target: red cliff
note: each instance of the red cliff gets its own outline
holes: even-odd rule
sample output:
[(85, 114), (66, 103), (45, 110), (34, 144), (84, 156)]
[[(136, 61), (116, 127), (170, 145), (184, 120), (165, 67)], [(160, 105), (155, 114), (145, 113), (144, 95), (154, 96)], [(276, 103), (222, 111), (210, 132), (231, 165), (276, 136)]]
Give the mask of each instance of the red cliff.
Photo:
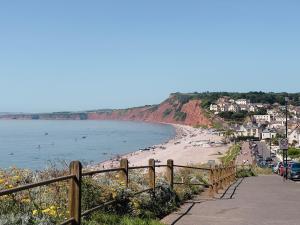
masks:
[(125, 109), (111, 110), (101, 110), (81, 112), (59, 112), (55, 113), (33, 114), (0, 115), (0, 119), (32, 119), (37, 120), (39, 119), (48, 120), (121, 120), (136, 121), (155, 122), (159, 122), (181, 124), (195, 126), (211, 126), (211, 122), (205, 115), (201, 107), (201, 99), (195, 99), (190, 95), (176, 94), (172, 94), (169, 98), (160, 104), (156, 105)]

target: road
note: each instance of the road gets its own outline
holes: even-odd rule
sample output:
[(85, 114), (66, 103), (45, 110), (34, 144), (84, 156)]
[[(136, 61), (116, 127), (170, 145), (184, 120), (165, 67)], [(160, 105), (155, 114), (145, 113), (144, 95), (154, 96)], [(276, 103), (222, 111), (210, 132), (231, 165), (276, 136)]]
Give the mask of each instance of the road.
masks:
[(245, 163), (246, 164), (252, 165), (253, 158), (251, 152), (251, 150), (249, 146), (249, 142), (243, 142), (242, 146), (241, 147), (241, 151), (239, 155), (237, 156), (236, 163), (238, 165), (244, 165), (244, 161)]
[(283, 181), (281, 177), (274, 175), (265, 176), (251, 177), (239, 180), (226, 191), (223, 197), (212, 199), (204, 199), (199, 196), (195, 199), (187, 203), (176, 213), (171, 214), (162, 221), (169, 225), (254, 225), (300, 225), (300, 215), (299, 211), (300, 205), (300, 184), (290, 181)]
[(261, 142), (254, 142), (257, 144), (257, 148), (254, 150), (257, 150), (259, 154), (263, 157), (263, 160), (266, 160), (267, 157), (270, 157), (270, 149), (269, 145), (265, 144), (267, 143)]

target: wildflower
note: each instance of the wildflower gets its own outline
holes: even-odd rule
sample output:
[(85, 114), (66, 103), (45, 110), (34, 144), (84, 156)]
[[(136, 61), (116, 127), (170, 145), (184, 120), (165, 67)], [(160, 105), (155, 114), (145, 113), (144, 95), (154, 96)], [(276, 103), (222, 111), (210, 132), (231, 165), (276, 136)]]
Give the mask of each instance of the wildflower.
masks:
[(26, 198), (25, 198), (20, 201), (23, 203), (30, 203), (30, 199)]
[(5, 182), (5, 180), (4, 179), (0, 179), (0, 184), (6, 183)]
[(117, 193), (115, 192), (113, 192), (112, 195), (113, 198), (116, 198), (117, 197)]
[(48, 214), (50, 210), (50, 208), (49, 208), (42, 210), (42, 213)]
[(11, 188), (15, 187), (11, 184), (10, 184), (6, 186), (8, 187), (7, 188), (11, 189)]
[(32, 213), (33, 215), (37, 215), (38, 214), (38, 210), (33, 210)]
[(20, 176), (16, 176), (18, 175), (14, 176), (11, 178), (15, 181), (16, 181), (20, 180)]

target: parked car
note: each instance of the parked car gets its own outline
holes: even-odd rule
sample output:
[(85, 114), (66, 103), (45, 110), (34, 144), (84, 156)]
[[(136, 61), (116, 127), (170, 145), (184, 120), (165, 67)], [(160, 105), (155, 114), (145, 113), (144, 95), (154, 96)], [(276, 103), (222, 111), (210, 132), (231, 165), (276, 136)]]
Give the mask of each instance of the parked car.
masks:
[(273, 172), (277, 174), (279, 174), (279, 169), (282, 164), (282, 162), (277, 162), (275, 166), (273, 168)]
[(267, 157), (265, 161), (269, 164), (273, 162), (273, 159), (271, 157)]
[(288, 178), (292, 180), (299, 179), (300, 179), (300, 163), (292, 163), (288, 169)]
[[(283, 163), (282, 164), (279, 169), (279, 175), (282, 176), (285, 174), (286, 170)], [(289, 163), (288, 161), (287, 170), (288, 172), (290, 167), (294, 162), (290, 161)]]

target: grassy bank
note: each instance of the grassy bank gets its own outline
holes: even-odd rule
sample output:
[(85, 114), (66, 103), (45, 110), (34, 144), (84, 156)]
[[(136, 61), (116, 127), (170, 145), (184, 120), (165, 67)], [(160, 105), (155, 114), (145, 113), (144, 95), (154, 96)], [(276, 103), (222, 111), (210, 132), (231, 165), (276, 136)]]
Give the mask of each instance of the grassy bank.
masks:
[(228, 165), (228, 163), (229, 163), (236, 159), (237, 156), (239, 155), (241, 148), (239, 144), (235, 144), (231, 146), (224, 156), (220, 157), (220, 161), (221, 161), (223, 165)]

